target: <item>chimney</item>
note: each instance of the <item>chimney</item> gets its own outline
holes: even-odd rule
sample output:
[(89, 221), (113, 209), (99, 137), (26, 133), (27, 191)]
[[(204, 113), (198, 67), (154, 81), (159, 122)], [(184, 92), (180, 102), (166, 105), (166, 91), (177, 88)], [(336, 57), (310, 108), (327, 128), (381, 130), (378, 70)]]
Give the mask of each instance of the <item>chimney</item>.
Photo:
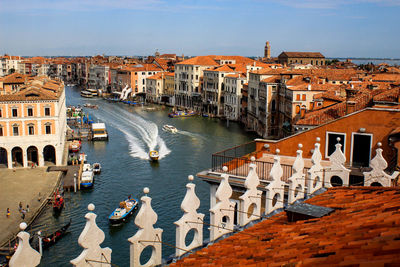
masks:
[(311, 91), (311, 84), (308, 84), (308, 89), (307, 87), (308, 91)]

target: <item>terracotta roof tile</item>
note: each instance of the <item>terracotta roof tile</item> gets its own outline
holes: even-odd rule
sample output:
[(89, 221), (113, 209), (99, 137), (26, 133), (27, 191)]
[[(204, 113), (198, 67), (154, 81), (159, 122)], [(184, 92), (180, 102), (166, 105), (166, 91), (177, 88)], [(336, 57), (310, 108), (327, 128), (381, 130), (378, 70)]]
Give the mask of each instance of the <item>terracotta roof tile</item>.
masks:
[[(351, 187), (351, 188), (332, 188), (325, 192), (306, 201), (307, 203), (335, 208), (334, 212), (324, 217), (305, 221), (288, 222), (284, 213), (278, 214), (236, 234), (207, 247), (171, 265), (172, 266), (354, 266), (400, 266), (400, 188)], [(393, 220), (385, 220), (389, 218)]]
[(192, 65), (211, 66), (215, 66), (220, 65), (210, 56), (198, 56), (191, 58), (178, 63), (176, 64), (179, 65)]

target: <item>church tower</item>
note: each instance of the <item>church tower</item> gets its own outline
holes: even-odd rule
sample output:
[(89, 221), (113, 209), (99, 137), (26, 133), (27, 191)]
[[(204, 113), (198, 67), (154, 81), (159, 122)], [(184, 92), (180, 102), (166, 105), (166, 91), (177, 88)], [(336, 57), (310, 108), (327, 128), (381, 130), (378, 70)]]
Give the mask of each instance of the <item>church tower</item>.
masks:
[(268, 59), (272, 58), (271, 57), (270, 50), (270, 45), (269, 41), (267, 41), (265, 46), (264, 57)]

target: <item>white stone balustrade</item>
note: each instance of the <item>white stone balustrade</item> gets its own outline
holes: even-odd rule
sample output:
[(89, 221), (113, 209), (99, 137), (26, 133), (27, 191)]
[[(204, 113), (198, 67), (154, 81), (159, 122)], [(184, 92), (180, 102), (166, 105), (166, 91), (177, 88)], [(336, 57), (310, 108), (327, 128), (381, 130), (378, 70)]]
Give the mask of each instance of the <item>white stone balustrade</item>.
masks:
[(289, 204), (293, 204), (296, 200), (303, 199), (304, 199), (305, 195), (305, 183), (304, 164), (304, 160), (302, 156), (303, 151), (300, 149), (303, 147), (302, 144), (298, 144), (298, 148), (300, 148), (296, 151), (297, 155), (296, 158), (292, 167), (293, 171), (293, 172), (292, 176), (288, 179), (289, 181), (288, 202)]
[(276, 150), (277, 155), (274, 158), (274, 163), (271, 169), (269, 176), (272, 180), (266, 187), (266, 197), (265, 210), (265, 214), (268, 214), (279, 208), (283, 208), (284, 194), (284, 187), (285, 183), (281, 179), (283, 174), (283, 170), (281, 164), (280, 165), (279, 149)]
[(254, 220), (260, 219), (261, 215), (261, 199), (262, 191), (257, 189), (257, 188), (260, 183), (258, 175), (256, 171), (255, 157), (251, 157), (251, 163), (249, 166), (250, 169), (245, 181), (246, 192), (241, 196), (239, 197), (241, 201), (240, 206), (240, 225), (243, 226)]
[[(131, 243), (130, 248), (130, 267), (145, 266), (151, 266), (160, 265), (162, 261), (162, 234), (163, 230), (159, 228), (154, 228), (153, 225), (157, 222), (158, 216), (152, 208), (151, 203), (151, 198), (147, 196), (150, 190), (146, 187), (143, 191), (146, 195), (141, 198), (142, 205), (135, 219), (135, 223), (139, 229), (134, 236), (133, 236), (127, 240)], [(150, 257), (146, 263), (141, 264), (140, 257), (143, 251), (147, 247), (152, 247), (152, 253)]]
[[(181, 204), (181, 208), (184, 214), (179, 220), (175, 222), (176, 228), (176, 251), (175, 255), (178, 257), (190, 250), (198, 247), (202, 245), (203, 241), (203, 224), (204, 214), (197, 213), (197, 210), (200, 206), (200, 202), (199, 198), (195, 195), (195, 184), (191, 182), (195, 178), (191, 175), (189, 175), (188, 179), (190, 182), (186, 186), (187, 189), (186, 194)], [(185, 239), (188, 233), (192, 229), (195, 231), (194, 235), (193, 240), (190, 244), (186, 246)]]
[(86, 224), (82, 232), (79, 237), (78, 242), (80, 246), (84, 248), (81, 254), (76, 258), (70, 261), (73, 266), (80, 267), (101, 267), (107, 266), (111, 267), (111, 256), (112, 250), (109, 248), (101, 248), (100, 245), (105, 239), (105, 235), (103, 231), (98, 227), (96, 223), (96, 219), (97, 215), (92, 212), (95, 208), (94, 204), (89, 204), (88, 207), (89, 212), (85, 215), (86, 220)]
[(9, 264), (10, 267), (32, 267), (36, 266), (40, 264), (41, 257), (40, 253), (33, 249), (30, 245), (29, 241), (30, 235), (24, 231), (28, 225), (24, 222), (20, 224), (21, 231), (17, 234), (18, 240), (18, 246), (15, 252), (11, 258)]
[(391, 186), (392, 176), (388, 175), (384, 170), (386, 169), (388, 165), (386, 160), (383, 158), (382, 154), (383, 150), (380, 148), (382, 145), (379, 141), (377, 144), (378, 148), (376, 149), (376, 153), (375, 157), (371, 160), (370, 165), (373, 169), (369, 172), (365, 172), (363, 173), (364, 177), (364, 185), (367, 186), (371, 186), (374, 182), (375, 184), (379, 184), (382, 186), (387, 187)]
[(311, 159), (312, 165), (308, 172), (308, 182), (307, 193), (311, 194), (323, 187), (323, 183), (324, 169), (321, 164), (322, 156), (320, 150), (320, 138), (318, 137), (317, 136), (314, 151)]
[[(344, 153), (343, 153), (341, 149), (342, 145), (339, 143), (341, 139), (338, 136), (337, 140), (338, 142), (335, 146), (336, 148), (334, 152), (329, 156), (329, 160), (331, 164), (330, 167), (325, 169), (325, 175), (324, 179), (325, 183), (324, 182), (324, 187), (329, 188), (333, 186), (335, 186), (332, 181), (332, 178), (337, 177), (341, 179), (343, 187), (344, 186), (349, 186), (349, 178), (351, 170), (346, 168), (344, 165), (345, 161), (346, 163), (346, 158)], [(341, 185), (339, 184), (335, 184), (337, 185)]]
[(222, 179), (220, 184), (216, 192), (216, 198), (217, 202), (215, 206), (210, 209), (210, 241), (214, 241), (223, 235), (227, 233), (232, 232), (233, 228), (234, 214), (234, 209), (235, 203), (230, 200), (232, 193), (232, 189), (229, 183), (229, 177), (227, 173), (228, 169), (225, 165), (222, 170), (226, 173), (221, 175)]

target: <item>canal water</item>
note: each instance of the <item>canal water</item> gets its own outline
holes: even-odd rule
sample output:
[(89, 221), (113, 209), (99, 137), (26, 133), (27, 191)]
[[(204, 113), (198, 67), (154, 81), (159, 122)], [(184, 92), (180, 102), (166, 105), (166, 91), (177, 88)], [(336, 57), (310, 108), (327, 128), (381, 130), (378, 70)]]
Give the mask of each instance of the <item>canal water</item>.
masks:
[[(211, 154), (224, 149), (247, 142), (255, 138), (245, 132), (239, 124), (232, 123), (226, 128), (226, 123), (215, 119), (196, 117), (171, 119), (167, 115), (170, 110), (156, 105), (154, 111), (147, 107), (134, 107), (119, 103), (110, 103), (101, 99), (81, 99), (78, 89), (66, 87), (67, 105), (82, 105), (88, 103), (99, 105), (98, 110), (84, 109), (94, 120), (106, 123), (109, 134), (109, 142), (83, 142), (82, 149), (88, 156), (88, 163), (100, 162), (102, 166), (102, 173), (95, 177), (94, 189), (80, 191), (76, 193), (65, 193), (65, 207), (59, 216), (55, 217), (50, 206), (31, 226), (30, 232), (43, 231), (49, 233), (65, 224), (71, 219), (72, 223), (69, 229), (69, 233), (56, 244), (44, 252), (40, 266), (68, 266), (70, 261), (79, 255), (83, 249), (78, 244), (78, 238), (84, 227), (88, 203), (94, 203), (97, 216), (97, 225), (105, 232), (105, 240), (100, 246), (112, 248), (112, 263), (118, 266), (129, 266), (129, 243), (127, 239), (134, 235), (137, 230), (133, 215), (125, 224), (115, 227), (108, 224), (108, 216), (118, 206), (120, 201), (131, 195), (140, 199), (144, 187), (149, 187), (153, 208), (158, 215), (158, 220), (155, 226), (163, 229), (162, 240), (169, 244), (175, 245), (175, 222), (183, 215), (180, 206), (186, 191), (187, 176), (211, 167)], [(201, 201), (199, 212), (206, 214), (205, 220), (209, 222), (209, 185), (195, 176), (196, 192)], [(148, 151), (154, 148), (160, 151), (159, 163), (151, 163), (148, 158)], [(162, 126), (166, 124), (174, 125), (179, 131), (175, 134), (163, 131)], [(173, 255), (175, 249), (163, 244), (163, 258)], [(208, 239), (208, 229), (204, 227), (204, 236)]]

